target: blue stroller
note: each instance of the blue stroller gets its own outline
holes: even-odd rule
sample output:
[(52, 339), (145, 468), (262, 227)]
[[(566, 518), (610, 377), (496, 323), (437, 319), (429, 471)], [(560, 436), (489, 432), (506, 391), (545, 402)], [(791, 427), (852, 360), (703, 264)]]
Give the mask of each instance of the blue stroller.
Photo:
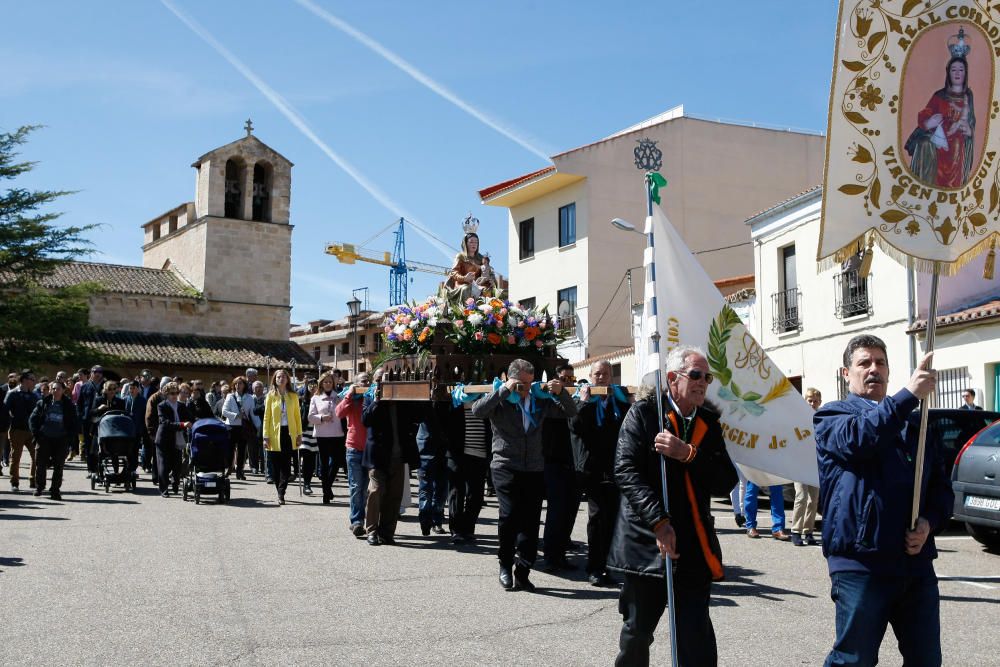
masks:
[(130, 416), (120, 410), (109, 411), (100, 418), (97, 429), (97, 444), (99, 451), (98, 473), (90, 479), (92, 490), (99, 486), (104, 486), (106, 492), (110, 492), (112, 485), (121, 485), (126, 490), (135, 490), (137, 478), (132, 461), (138, 445), (138, 439), (134, 422)]
[(223, 503), (230, 499), (230, 475), (233, 459), (233, 452), (227, 425), (214, 417), (196, 421), (191, 428), (191, 436), (188, 448), (189, 459), (188, 474), (183, 487), (183, 500), (187, 500), (190, 493), (198, 505), (203, 495), (215, 495), (219, 503)]

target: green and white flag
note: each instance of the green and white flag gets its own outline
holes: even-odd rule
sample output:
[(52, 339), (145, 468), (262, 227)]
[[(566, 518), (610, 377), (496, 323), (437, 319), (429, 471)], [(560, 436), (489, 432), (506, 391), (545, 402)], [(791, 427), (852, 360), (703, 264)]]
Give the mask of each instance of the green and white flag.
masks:
[[(646, 223), (646, 234), (652, 232), (655, 245), (645, 251), (645, 306), (636, 346), (637, 370), (643, 384), (653, 384), (652, 374), (673, 347), (684, 344), (698, 346), (705, 350), (714, 380), (708, 389), (708, 398), (721, 412), (721, 423), (729, 454), (749, 479), (763, 486), (796, 481), (818, 486), (816, 449), (812, 425), (813, 410), (757, 343), (670, 223), (660, 206), (656, 205)], [(661, 355), (654, 354), (650, 335), (654, 331), (659, 331)]]

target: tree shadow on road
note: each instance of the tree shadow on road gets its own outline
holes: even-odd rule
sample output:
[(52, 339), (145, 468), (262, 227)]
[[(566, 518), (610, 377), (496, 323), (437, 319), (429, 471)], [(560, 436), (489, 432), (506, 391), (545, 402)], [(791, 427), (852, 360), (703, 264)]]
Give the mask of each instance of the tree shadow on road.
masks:
[(726, 580), (713, 584), (711, 606), (739, 606), (738, 600), (734, 598), (747, 597), (762, 598), (768, 600), (780, 602), (785, 598), (791, 596), (814, 599), (816, 596), (799, 591), (759, 583), (755, 581), (754, 577), (762, 575), (761, 571), (735, 566), (726, 566), (725, 570)]

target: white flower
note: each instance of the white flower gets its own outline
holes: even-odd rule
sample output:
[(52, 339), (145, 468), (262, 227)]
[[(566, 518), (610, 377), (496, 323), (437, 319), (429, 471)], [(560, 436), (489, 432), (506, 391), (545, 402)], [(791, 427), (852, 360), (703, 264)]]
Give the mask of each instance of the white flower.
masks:
[(419, 321), (415, 319), (409, 323), (408, 327), (415, 330), (419, 325)]
[(513, 328), (517, 327), (519, 322), (517, 318), (513, 316), (509, 316), (507, 319), (507, 324), (508, 326)]
[(468, 316), (467, 320), (470, 325), (474, 327), (478, 326), (485, 320), (482, 314), (477, 313), (473, 313)]
[(429, 318), (427, 322), (427, 326), (432, 327), (436, 327), (438, 321), (436, 317), (433, 316)]
[(399, 324), (394, 327), (393, 332), (394, 333), (398, 335), (402, 334), (406, 327), (406, 326), (402, 324)]

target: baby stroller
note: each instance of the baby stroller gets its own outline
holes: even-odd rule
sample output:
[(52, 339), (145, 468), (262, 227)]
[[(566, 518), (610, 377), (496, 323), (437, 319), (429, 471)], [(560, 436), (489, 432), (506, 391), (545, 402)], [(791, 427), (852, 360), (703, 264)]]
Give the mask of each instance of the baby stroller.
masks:
[(183, 490), (183, 500), (187, 500), (189, 494), (193, 495), (196, 505), (200, 502), (202, 495), (217, 495), (218, 502), (223, 503), (230, 499), (230, 482), (228, 478), (232, 468), (233, 454), (227, 425), (215, 418), (199, 419), (192, 425), (190, 442), (188, 446), (189, 461), (188, 474)]
[(137, 477), (132, 462), (132, 458), (137, 447), (138, 439), (134, 422), (130, 416), (121, 411), (113, 410), (106, 413), (100, 418), (97, 428), (97, 445), (99, 449), (98, 473), (91, 478), (91, 490), (102, 484), (109, 493), (112, 485), (122, 485), (125, 490), (135, 490)]

